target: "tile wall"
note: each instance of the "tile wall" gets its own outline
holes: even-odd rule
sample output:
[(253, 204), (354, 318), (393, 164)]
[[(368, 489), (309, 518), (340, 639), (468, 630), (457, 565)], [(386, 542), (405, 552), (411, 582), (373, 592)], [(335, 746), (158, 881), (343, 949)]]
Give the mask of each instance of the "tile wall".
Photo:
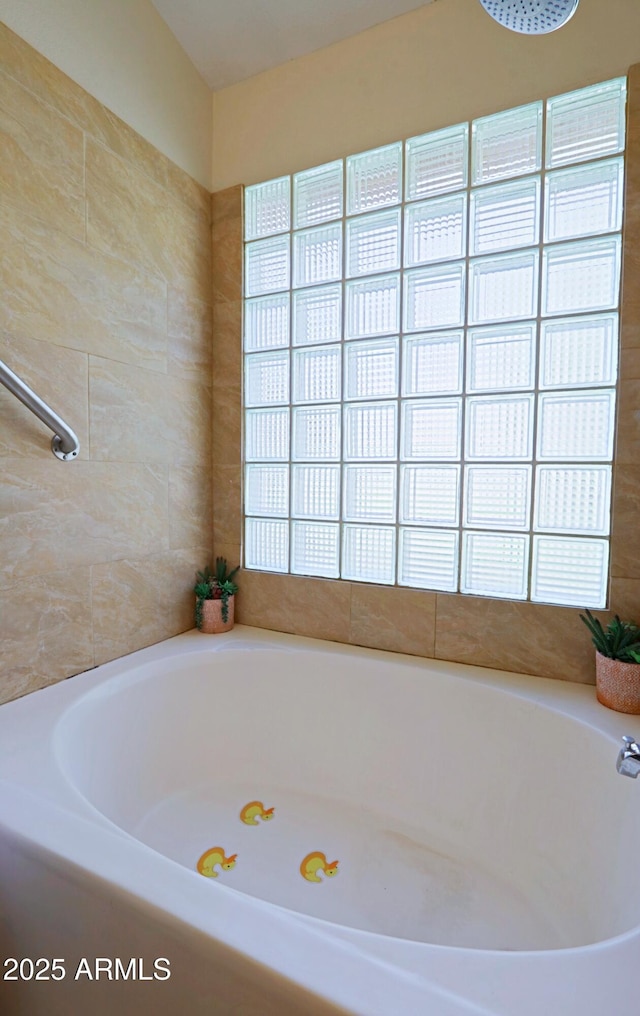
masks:
[(0, 642), (0, 701), (4, 701), (193, 627), (193, 575), (211, 556), (211, 347), (212, 325), (210, 194), (11, 31), (0, 24), (0, 357), (61, 415), (77, 433), (82, 447), (78, 460), (63, 464), (50, 451), (51, 432), (0, 386)]
[[(585, 683), (595, 683), (593, 651), (578, 610), (544, 605), (251, 571), (241, 572), (236, 618), (243, 623), (313, 637)], [(625, 220), (621, 372), (614, 491), (610, 604), (613, 611), (640, 622), (640, 284), (640, 65), (634, 65), (629, 76), (627, 195)], [(214, 548), (236, 563), (241, 554), (241, 402), (242, 188), (234, 187), (213, 195), (214, 277)]]

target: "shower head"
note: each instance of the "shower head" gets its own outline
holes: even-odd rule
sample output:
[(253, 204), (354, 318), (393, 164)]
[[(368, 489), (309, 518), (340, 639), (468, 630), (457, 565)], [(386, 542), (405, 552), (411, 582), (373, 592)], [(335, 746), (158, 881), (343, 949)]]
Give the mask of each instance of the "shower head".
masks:
[(480, 0), (481, 4), (488, 14), (502, 26), (522, 34), (536, 35), (549, 33), (565, 25), (576, 11), (579, 0)]

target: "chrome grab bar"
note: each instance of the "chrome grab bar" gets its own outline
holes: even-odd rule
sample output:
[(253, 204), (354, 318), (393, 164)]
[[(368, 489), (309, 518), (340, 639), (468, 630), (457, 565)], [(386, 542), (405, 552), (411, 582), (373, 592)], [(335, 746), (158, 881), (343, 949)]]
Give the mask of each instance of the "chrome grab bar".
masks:
[(79, 441), (73, 430), (17, 375), (0, 359), (0, 382), (28, 408), (48, 427), (55, 433), (50, 445), (55, 456), (64, 461), (74, 459), (79, 453)]

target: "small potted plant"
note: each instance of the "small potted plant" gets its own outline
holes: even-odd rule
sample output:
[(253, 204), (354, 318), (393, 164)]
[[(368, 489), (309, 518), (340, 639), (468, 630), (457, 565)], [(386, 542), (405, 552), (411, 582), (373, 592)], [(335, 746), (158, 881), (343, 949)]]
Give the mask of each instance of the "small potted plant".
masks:
[(640, 714), (640, 627), (632, 622), (621, 621), (618, 615), (603, 628), (602, 623), (587, 610), (580, 617), (590, 631), (596, 651), (596, 688), (598, 700), (610, 709), (629, 714)]
[(195, 613), (196, 627), (204, 633), (219, 633), (231, 630), (234, 624), (234, 597), (239, 588), (233, 580), (240, 566), (228, 571), (227, 559), (217, 556), (214, 572), (207, 566), (196, 574), (197, 581), (194, 590), (196, 597), (196, 609)]

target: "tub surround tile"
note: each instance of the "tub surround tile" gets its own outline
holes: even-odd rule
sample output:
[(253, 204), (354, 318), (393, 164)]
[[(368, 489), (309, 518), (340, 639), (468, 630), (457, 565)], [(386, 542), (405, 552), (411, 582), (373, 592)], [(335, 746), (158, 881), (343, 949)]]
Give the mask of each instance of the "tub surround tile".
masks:
[(618, 417), (615, 459), (617, 468), (621, 465), (633, 465), (640, 462), (640, 379), (623, 380), (619, 383), (618, 406)]
[(204, 548), (128, 560), (92, 565), (92, 607), (94, 622), (95, 664), (106, 662), (194, 627), (195, 610), (193, 590), (196, 572), (206, 559), (207, 552)]
[(14, 206), (79, 239), (84, 239), (85, 233), (84, 167), (83, 136), (81, 131), (42, 103), (0, 70), (0, 145), (2, 152), (0, 163), (0, 191)]
[(90, 357), (90, 403), (91, 455), (93, 459), (126, 462), (168, 463), (181, 461), (195, 465), (211, 461), (211, 389), (206, 385), (123, 365), (95, 357)]
[(211, 535), (213, 528), (213, 503), (211, 477), (209, 471), (198, 465), (172, 463), (169, 468), (169, 543), (171, 550), (205, 546), (211, 542)]
[(41, 571), (36, 580), (20, 575), (15, 582), (0, 591), (0, 615), (2, 619), (2, 675), (0, 679), (0, 702), (10, 700), (90, 668), (94, 664), (93, 649), (89, 567), (52, 571)]
[(32, 576), (85, 566), (98, 561), (109, 561), (131, 555), (139, 556), (168, 549), (168, 468), (141, 464), (88, 462), (79, 460), (63, 463), (51, 456), (46, 459), (3, 459), (3, 484), (0, 490), (0, 587), (6, 587), (22, 576)]
[(638, 341), (638, 345), (632, 348), (624, 348), (621, 350), (620, 363), (620, 375), (627, 380), (631, 379), (640, 380), (640, 323), (636, 330)]
[(449, 594), (437, 594), (435, 658), (587, 684), (595, 683), (594, 659), (588, 636), (576, 609), (522, 602)]
[(419, 590), (352, 583), (350, 642), (357, 645), (433, 658), (435, 651), (435, 632), (436, 594)]
[(227, 220), (238, 220), (242, 221), (243, 215), (243, 203), (244, 189), (242, 185), (237, 185), (215, 192), (211, 195), (211, 215), (213, 227), (217, 227), (220, 222)]
[(617, 614), (624, 620), (635, 622), (640, 625), (640, 578), (613, 578), (611, 582), (610, 601), (610, 611), (612, 615)]
[(167, 287), (163, 279), (145, 273), (125, 262), (98, 252), (4, 203), (0, 209), (0, 284), (3, 296), (0, 308), (0, 326), (20, 337), (31, 337), (61, 346), (110, 357), (115, 360), (164, 372), (167, 368)]
[[(86, 354), (63, 348), (52, 349), (47, 343), (25, 338), (18, 338), (0, 331), (0, 342), (2, 346), (2, 358), (12, 370), (24, 380), (77, 434), (80, 445), (79, 459), (87, 459), (89, 454), (88, 409), (88, 358)], [(4, 387), (0, 385), (0, 457), (18, 457), (23, 456), (45, 459), (52, 454), (51, 447), (52, 432), (35, 415)]]
[(640, 516), (640, 464), (617, 464), (614, 473), (614, 486), (612, 510), (612, 524), (610, 573), (613, 577), (634, 578), (640, 576), (640, 540), (630, 537), (636, 530)]
[(139, 265), (146, 271), (162, 277), (170, 284), (198, 300), (209, 293), (211, 265), (211, 238), (208, 222), (171, 201), (166, 190), (151, 180), (133, 166), (89, 138), (86, 147), (87, 238), (89, 245), (100, 251)]
[(223, 219), (217, 222), (214, 227), (213, 270), (213, 294), (215, 302), (232, 302), (242, 299), (243, 257), (243, 244), (240, 234), (241, 220), (235, 219)]
[[(237, 543), (221, 544), (214, 544), (214, 550), (212, 559), (208, 562), (212, 567), (216, 557), (220, 556), (226, 559), (230, 568), (232, 569), (241, 562), (241, 544)], [(241, 592), (244, 582), (245, 570), (241, 569), (237, 576), (237, 581)]]
[(213, 533), (214, 545), (240, 542), (242, 531), (242, 474), (240, 466), (214, 464), (213, 469), (213, 490), (214, 518)]
[(168, 293), (168, 372), (191, 380), (195, 380), (208, 385), (212, 385), (212, 356), (213, 311), (210, 304), (189, 296), (169, 286)]
[(237, 621), (248, 625), (340, 642), (348, 642), (350, 633), (350, 610), (351, 588), (350, 583), (323, 579), (307, 578), (263, 572), (243, 570), (239, 579), (240, 590), (237, 603)]

